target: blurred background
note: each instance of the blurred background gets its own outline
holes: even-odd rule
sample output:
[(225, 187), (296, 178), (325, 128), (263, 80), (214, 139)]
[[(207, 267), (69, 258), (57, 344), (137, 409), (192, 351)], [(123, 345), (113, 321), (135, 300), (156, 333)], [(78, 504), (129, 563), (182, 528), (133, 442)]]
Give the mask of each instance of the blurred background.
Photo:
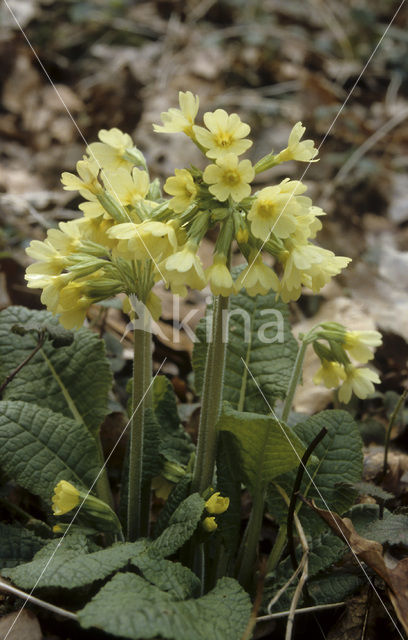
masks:
[[(167, 0), (142, 2), (95, 0), (7, 0), (33, 48), (29, 45), (6, 5), (1, 2), (0, 133), (0, 308), (16, 303), (39, 308), (39, 296), (24, 286), (24, 269), (28, 262), (24, 249), (32, 238), (43, 238), (48, 228), (78, 215), (76, 194), (61, 190), (60, 172), (73, 170), (87, 143), (96, 140), (99, 128), (118, 127), (131, 134), (148, 159), (152, 174), (163, 179), (176, 168), (200, 161), (193, 146), (184, 137), (153, 134), (152, 123), (160, 121), (160, 113), (178, 104), (178, 90), (190, 90), (200, 96), (201, 113), (220, 107), (236, 112), (251, 125), (254, 142), (249, 155), (254, 162), (267, 152), (285, 147), (291, 127), (300, 119), (307, 128), (306, 136), (321, 144), (320, 162), (310, 165), (303, 178), (311, 196), (328, 214), (318, 242), (323, 246), (354, 259), (351, 267), (319, 296), (304, 295), (293, 309), (298, 331), (317, 318), (343, 321), (351, 328), (380, 328), (384, 333), (384, 347), (380, 349), (375, 363), (383, 375), (383, 391), (399, 392), (407, 384), (408, 332), (408, 104), (407, 5), (403, 6), (388, 27), (401, 2), (389, 0)], [(180, 344), (156, 344), (158, 353), (170, 355), (167, 374), (183, 376), (188, 373), (191, 343), (181, 330)], [(306, 385), (296, 403), (299, 410), (317, 410), (327, 405), (328, 395)], [(288, 163), (258, 177), (258, 181), (301, 178), (307, 165)], [(172, 302), (166, 297), (161, 324), (165, 332), (172, 323)], [(205, 307), (205, 294), (182, 304)], [(121, 318), (109, 315), (112, 328), (120, 334)], [(34, 50), (57, 88), (58, 96), (36, 58)], [(360, 75), (387, 28), (386, 34), (359, 80)]]

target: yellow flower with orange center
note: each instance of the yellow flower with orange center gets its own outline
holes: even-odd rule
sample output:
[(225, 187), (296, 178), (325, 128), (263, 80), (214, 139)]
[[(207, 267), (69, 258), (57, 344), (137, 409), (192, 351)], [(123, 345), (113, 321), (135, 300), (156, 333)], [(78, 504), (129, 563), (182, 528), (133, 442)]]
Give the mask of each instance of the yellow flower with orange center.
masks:
[(229, 153), (221, 158), (217, 159), (215, 164), (208, 165), (205, 170), (203, 176), (204, 181), (210, 185), (209, 190), (215, 197), (218, 201), (225, 202), (230, 196), (235, 202), (239, 202), (250, 195), (251, 191), (250, 182), (254, 179), (255, 173), (252, 165), (249, 160), (244, 160), (240, 162), (237, 156), (233, 153)]
[(205, 148), (207, 157), (217, 159), (222, 157), (229, 153), (240, 155), (252, 146), (252, 140), (245, 139), (250, 132), (250, 128), (248, 124), (242, 122), (237, 114), (228, 114), (224, 109), (218, 109), (214, 112), (209, 112), (205, 113), (203, 118), (207, 129), (200, 126), (194, 126), (193, 130), (199, 144)]

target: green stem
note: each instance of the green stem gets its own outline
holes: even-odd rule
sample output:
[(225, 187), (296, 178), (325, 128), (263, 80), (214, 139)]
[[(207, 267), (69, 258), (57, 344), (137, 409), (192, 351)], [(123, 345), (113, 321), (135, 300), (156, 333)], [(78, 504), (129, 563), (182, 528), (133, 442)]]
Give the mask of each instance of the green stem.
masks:
[[(151, 384), (152, 378), (152, 357), (151, 340), (146, 339), (144, 346), (144, 386), (145, 390), (144, 407), (144, 411), (153, 406), (153, 389)], [(150, 479), (142, 483), (141, 494), (141, 520), (140, 535), (147, 538), (149, 534), (150, 522), (151, 490), (151, 479)]]
[(129, 463), (128, 508), (127, 537), (129, 541), (133, 541), (140, 536), (141, 531), (142, 479), (143, 455), (144, 423), (144, 396), (146, 387), (145, 380), (145, 366), (146, 342), (150, 340), (150, 333), (135, 328), (134, 335), (134, 353), (133, 372), (132, 395)]
[(280, 526), (280, 527), (273, 547), (267, 561), (266, 574), (274, 571), (278, 564), (284, 548), (286, 543), (286, 533), (287, 529), (285, 524)]
[(216, 426), (220, 411), (225, 363), (226, 341), (226, 332), (225, 328), (228, 321), (228, 311), (229, 297), (218, 296), (214, 301), (213, 325), (212, 330), (212, 340), (208, 348), (204, 376), (202, 400), (195, 465), (192, 482), (192, 490), (201, 493), (212, 484), (215, 464), (217, 433)]
[(260, 490), (255, 495), (253, 501), (252, 508), (246, 531), (244, 535), (243, 544), (239, 554), (241, 560), (238, 572), (238, 579), (242, 586), (247, 589), (251, 588), (255, 572), (258, 544), (262, 525), (264, 509), (264, 491)]
[(289, 384), (288, 390), (285, 401), (282, 414), (282, 421), (286, 422), (288, 418), (293, 402), (294, 395), (302, 373), (303, 362), (308, 344), (309, 343), (304, 340), (303, 339), (299, 348)]

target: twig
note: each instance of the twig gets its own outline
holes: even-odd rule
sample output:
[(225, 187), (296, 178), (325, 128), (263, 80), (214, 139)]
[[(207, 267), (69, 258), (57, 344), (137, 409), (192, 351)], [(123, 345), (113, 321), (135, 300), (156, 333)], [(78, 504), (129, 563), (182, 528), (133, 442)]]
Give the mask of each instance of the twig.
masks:
[(293, 631), (295, 613), (304, 586), (308, 577), (308, 560), (309, 548), (306, 537), (304, 533), (303, 528), (297, 515), (294, 513), (294, 520), (296, 527), (303, 551), (302, 560), (301, 558), (302, 571), (300, 579), (293, 596), (289, 612), (285, 636), (285, 640), (291, 640)]
[(19, 372), (35, 355), (39, 351), (43, 345), (45, 340), (45, 333), (39, 336), (38, 342), (34, 350), (25, 358), (23, 362), (11, 372), (0, 386), (0, 395), (6, 387), (14, 378)]
[(272, 608), (280, 598), (282, 594), (286, 591), (293, 581), (298, 575), (303, 568), (300, 562), (298, 566), (291, 576), (283, 586), (278, 591), (269, 603), (267, 609), (269, 615), (275, 615), (270, 612)]
[(50, 611), (54, 613), (58, 614), (76, 621), (78, 616), (74, 613), (66, 610), (28, 594), (25, 592), (7, 583), (0, 579), (0, 590), (10, 593), (31, 603), (37, 605)]
[(299, 466), (294, 484), (288, 509), (287, 524), (287, 529), (288, 547), (293, 567), (296, 570), (298, 564), (296, 558), (293, 531), (293, 526), (295, 515), (295, 511), (296, 503), (304, 472), (308, 461), (312, 453), (317, 446), (327, 433), (327, 430), (324, 426), (322, 429), (309, 445), (303, 455)]
[[(295, 615), (306, 613), (316, 612), (318, 611), (341, 607), (346, 605), (346, 602), (339, 602), (337, 603), (318, 605), (302, 608), (295, 611)], [(266, 622), (270, 620), (289, 616), (290, 610), (285, 611), (279, 612), (258, 617), (256, 622)]]

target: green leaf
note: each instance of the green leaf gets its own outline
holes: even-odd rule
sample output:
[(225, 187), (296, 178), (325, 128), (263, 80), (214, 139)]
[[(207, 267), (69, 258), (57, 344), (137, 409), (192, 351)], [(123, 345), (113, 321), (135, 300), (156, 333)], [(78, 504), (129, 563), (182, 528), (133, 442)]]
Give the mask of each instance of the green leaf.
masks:
[[(269, 413), (268, 402), (272, 408), (277, 399), (285, 397), (299, 346), (291, 333), (288, 306), (280, 301), (275, 301), (275, 293), (272, 292), (264, 296), (249, 297), (244, 291), (230, 298), (230, 315), (223, 398), (236, 409), (241, 408), (245, 411), (260, 413)], [(201, 394), (203, 380), (207, 347), (206, 338), (206, 319), (201, 319), (196, 332), (198, 342), (194, 345), (193, 362), (196, 391)], [(257, 383), (256, 385), (246, 367), (246, 365)], [(239, 405), (241, 396), (244, 400), (244, 405)], [(213, 310), (209, 307), (206, 314), (211, 314)], [(269, 343), (265, 340), (276, 340)], [(262, 396), (262, 392), (267, 401)]]
[(177, 600), (182, 600), (195, 595), (200, 589), (200, 581), (192, 571), (178, 562), (174, 562), (161, 557), (149, 550), (147, 553), (141, 554), (132, 559), (131, 563), (137, 567), (143, 574), (144, 578), (163, 591), (168, 592)]
[(35, 535), (33, 532), (21, 527), (0, 523), (0, 568), (11, 567), (31, 560), (36, 552), (45, 544), (45, 540)]
[(54, 488), (61, 479), (89, 488), (95, 480), (100, 470), (100, 464), (95, 440), (83, 424), (45, 408), (25, 402), (2, 401), (0, 405), (0, 465), (6, 473), (23, 487), (36, 494), (49, 504)]
[(194, 446), (189, 436), (180, 423), (177, 407), (175, 394), (171, 383), (164, 375), (160, 375), (155, 378), (153, 386), (153, 408), (160, 427), (160, 444), (159, 451), (167, 460), (181, 464), (187, 465), (191, 455), (194, 450)]
[[(292, 431), (308, 445), (325, 426), (328, 432), (314, 450), (313, 454), (318, 460), (317, 465), (312, 465), (304, 475), (301, 487), (300, 493), (315, 501), (318, 507), (332, 510), (340, 514), (344, 513), (352, 505), (355, 495), (355, 491), (339, 485), (339, 480), (346, 483), (355, 483), (361, 479), (363, 458), (361, 438), (357, 424), (347, 411), (329, 410), (322, 412), (295, 426)], [(287, 516), (287, 505), (274, 487), (268, 489), (267, 503), (269, 513), (280, 523), (286, 522)], [(299, 514), (305, 532), (315, 535), (325, 528), (324, 522), (310, 509), (301, 504)], [(293, 471), (279, 478), (278, 483), (286, 492), (289, 497), (291, 495), (297, 471)], [(313, 480), (312, 486), (308, 472)]]
[[(93, 541), (84, 534), (77, 532), (71, 533), (72, 529), (63, 539), (63, 548), (60, 550), (65, 552), (69, 551), (73, 551), (78, 555), (86, 554), (101, 549)], [(52, 554), (61, 547), (62, 542), (61, 538), (55, 538), (50, 541), (35, 554), (34, 560), (49, 559)]]
[(163, 557), (166, 557), (173, 554), (187, 542), (193, 534), (201, 518), (205, 505), (205, 501), (197, 492), (188, 497), (179, 505), (170, 518), (167, 527), (151, 545), (151, 550)]
[(159, 637), (172, 640), (238, 640), (243, 634), (251, 612), (251, 603), (249, 597), (234, 579), (226, 578), (219, 580), (215, 588), (205, 596), (196, 600), (177, 601), (169, 594), (148, 583), (142, 577), (128, 573), (122, 573), (117, 575), (99, 591), (93, 599), (78, 613), (80, 624), (85, 628), (96, 627), (114, 635), (134, 640), (141, 639), (146, 640)]
[(308, 584), (308, 592), (317, 604), (329, 604), (343, 601), (354, 593), (366, 582), (366, 578), (362, 572), (354, 574), (342, 569), (338, 569), (328, 574), (321, 574), (312, 579)]
[[(104, 342), (88, 329), (84, 329), (74, 332), (74, 339), (71, 345), (55, 349), (50, 341), (46, 341), (41, 349), (7, 386), (3, 395), (4, 399), (30, 402), (83, 422), (95, 434), (107, 412), (107, 395), (111, 387), (112, 377), (109, 364), (105, 354)], [(14, 306), (2, 311), (0, 315), (0, 380), (5, 379), (34, 349), (37, 343), (36, 337), (30, 332), (23, 336), (13, 333), (11, 328), (17, 324), (43, 326), (49, 331), (54, 327), (60, 333), (58, 320), (49, 312), (28, 309)]]
[[(146, 550), (146, 542), (142, 540), (135, 543), (121, 543), (108, 548), (89, 553), (64, 548), (64, 543), (58, 548), (50, 561), (52, 552), (50, 547), (50, 553), (43, 553), (31, 562), (3, 571), (2, 574), (24, 589), (31, 589), (36, 585), (40, 588), (55, 588), (72, 589), (87, 586), (98, 580), (104, 579), (114, 572), (126, 566), (131, 559)], [(37, 585), (38, 577), (42, 577)]]
[(299, 465), (299, 461), (305, 449), (302, 441), (285, 425), (277, 421), (271, 416), (267, 416), (251, 413), (238, 412), (226, 405), (218, 423), (219, 431), (230, 432), (233, 436), (233, 440), (240, 463), (241, 474), (243, 480), (253, 495), (263, 488), (275, 478)]

